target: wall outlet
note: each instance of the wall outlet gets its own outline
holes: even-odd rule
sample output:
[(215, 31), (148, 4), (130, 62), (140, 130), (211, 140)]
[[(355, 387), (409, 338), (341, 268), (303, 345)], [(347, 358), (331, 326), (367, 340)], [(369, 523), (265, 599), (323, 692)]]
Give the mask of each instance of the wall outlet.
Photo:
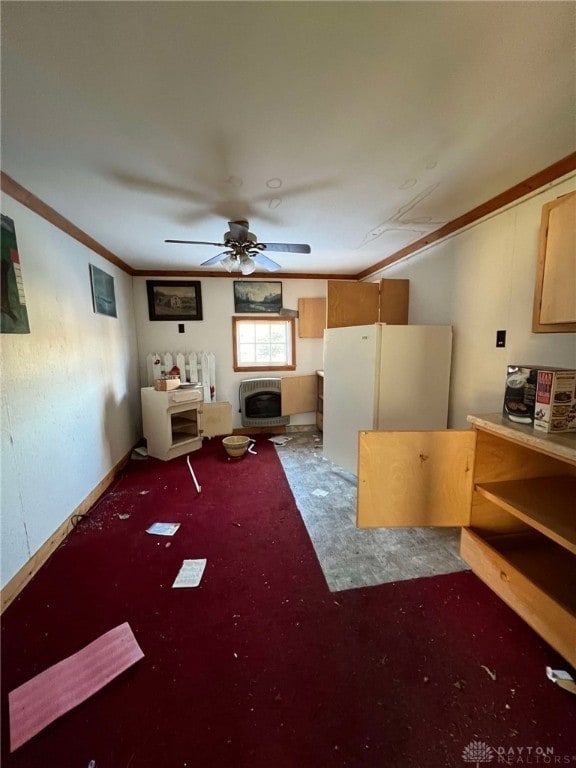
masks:
[(505, 347), (506, 343), (506, 330), (497, 330), (496, 337), (496, 347), (502, 348)]

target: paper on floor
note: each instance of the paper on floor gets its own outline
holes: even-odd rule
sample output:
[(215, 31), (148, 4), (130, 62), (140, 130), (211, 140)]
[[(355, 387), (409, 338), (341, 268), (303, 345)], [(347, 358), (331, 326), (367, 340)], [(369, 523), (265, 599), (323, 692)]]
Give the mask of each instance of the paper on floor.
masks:
[(127, 622), (107, 632), (75, 654), (55, 664), (9, 693), (10, 748), (12, 752), (61, 716), (83, 702), (110, 682), (144, 656)]
[(146, 532), (153, 534), (167, 536), (173, 536), (180, 526), (180, 523), (160, 523), (158, 522), (149, 527)]
[(568, 672), (564, 670), (559, 670), (546, 667), (546, 672), (548, 679), (555, 683), (566, 690), (570, 691), (571, 693), (576, 694), (576, 682)]
[(182, 566), (172, 586), (174, 588), (178, 588), (197, 587), (200, 583), (207, 561), (206, 559), (188, 559), (183, 561)]
[(312, 491), (312, 495), (314, 495), (318, 497), (324, 497), (328, 495), (328, 491), (327, 491), (320, 489), (314, 489), (316, 490)]
[(291, 437), (283, 436), (277, 436), (269, 438), (269, 441), (276, 445), (278, 445), (282, 446), (292, 439)]

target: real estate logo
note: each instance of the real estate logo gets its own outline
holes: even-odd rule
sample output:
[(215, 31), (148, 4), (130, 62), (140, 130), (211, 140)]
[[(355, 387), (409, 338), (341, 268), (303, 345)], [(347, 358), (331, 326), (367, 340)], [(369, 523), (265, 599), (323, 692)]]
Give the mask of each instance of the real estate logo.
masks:
[(474, 763), (476, 764), (476, 768), (479, 768), (480, 763), (487, 763), (492, 761), (494, 757), (494, 753), (491, 747), (484, 742), (480, 741), (472, 741), (464, 748), (462, 757), (465, 762)]
[(570, 755), (557, 755), (552, 746), (525, 746), (517, 745), (508, 747), (499, 745), (493, 747), (482, 741), (473, 740), (463, 749), (462, 756), (464, 762), (475, 764), (476, 768), (480, 768), (482, 764), (494, 761), (499, 764), (506, 765), (576, 765), (576, 754)]

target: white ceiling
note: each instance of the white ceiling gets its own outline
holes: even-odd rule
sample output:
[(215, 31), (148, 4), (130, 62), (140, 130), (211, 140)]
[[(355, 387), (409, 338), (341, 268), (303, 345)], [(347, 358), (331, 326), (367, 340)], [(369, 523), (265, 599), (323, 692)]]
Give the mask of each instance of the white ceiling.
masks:
[(576, 3), (565, 2), (2, 2), (2, 170), (135, 269), (193, 270), (219, 251), (210, 246), (165, 245), (164, 238), (222, 241), (228, 219), (249, 218), (251, 230), (264, 242), (310, 243), (312, 255), (273, 254), (286, 273), (357, 273), (574, 151), (576, 132), (575, 93)]

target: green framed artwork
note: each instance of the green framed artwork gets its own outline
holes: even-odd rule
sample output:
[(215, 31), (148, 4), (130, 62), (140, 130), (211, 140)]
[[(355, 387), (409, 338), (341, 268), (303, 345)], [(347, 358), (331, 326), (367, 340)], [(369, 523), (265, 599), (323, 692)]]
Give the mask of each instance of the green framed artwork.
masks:
[(9, 217), (1, 214), (1, 265), (0, 288), (1, 297), (0, 308), (0, 333), (30, 333), (29, 321), (25, 299), (22, 276), (14, 223)]
[(90, 271), (94, 312), (112, 317), (117, 317), (114, 284), (114, 278), (102, 270), (91, 264)]

